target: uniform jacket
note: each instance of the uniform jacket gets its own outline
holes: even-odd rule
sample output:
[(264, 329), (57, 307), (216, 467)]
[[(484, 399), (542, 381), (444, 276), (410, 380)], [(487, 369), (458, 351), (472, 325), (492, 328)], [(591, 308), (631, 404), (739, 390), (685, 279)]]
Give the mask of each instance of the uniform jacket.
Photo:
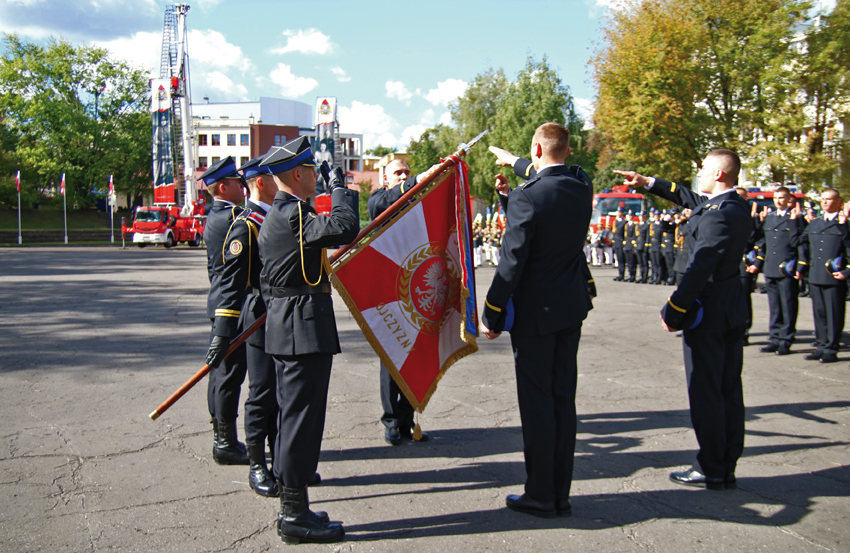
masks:
[[(583, 249), (591, 214), (592, 184), (586, 173), (577, 166), (560, 165), (546, 168), (533, 176), (510, 194), (507, 210), (507, 226), (503, 238), (501, 260), (486, 298), (483, 319), (485, 326), (497, 332), (503, 328), (508, 300), (513, 297), (514, 323), (510, 333), (520, 335), (545, 335), (581, 324), (592, 307), (588, 290), (589, 271)], [(513, 166), (518, 175), (524, 174), (528, 160), (520, 160)]]
[(798, 264), (801, 273), (808, 273), (809, 283), (823, 286), (834, 285), (840, 283), (832, 275), (832, 269), (827, 268), (826, 263), (839, 256), (844, 257), (844, 266), (840, 272), (847, 278), (850, 278), (850, 237), (847, 224), (838, 222), (838, 217), (829, 222), (822, 216), (811, 221), (803, 232), (798, 249)]
[(660, 252), (663, 238), (663, 225), (661, 221), (651, 222), (649, 228), (648, 237), (649, 247), (651, 252)]
[(804, 223), (802, 217), (790, 218), (790, 208), (782, 217), (775, 213), (769, 213), (758, 227), (763, 234), (758, 244), (759, 254), (755, 262), (756, 267), (764, 272), (765, 277), (780, 278), (785, 276), (780, 272), (779, 264), (796, 258)]
[(337, 187), (332, 193), (332, 208), (330, 216), (319, 216), (310, 205), (283, 191), (277, 192), (271, 209), (266, 216), (258, 237), (260, 258), (263, 265), (261, 276), (263, 294), (267, 299), (268, 314), (265, 341), (267, 353), (275, 355), (299, 355), (313, 353), (338, 353), (340, 349), (330, 293), (285, 295), (288, 288), (305, 286), (317, 282), (316, 287), (330, 287), (327, 271), (322, 264), (327, 262), (325, 248), (348, 244), (355, 239), (359, 231), (358, 194), (352, 190)]
[(615, 248), (624, 248), (626, 241), (626, 229), (627, 221), (624, 219), (615, 219), (613, 222), (613, 244)]
[(743, 325), (748, 317), (743, 289), (740, 283), (739, 264), (753, 227), (749, 205), (733, 189), (710, 199), (673, 183), (657, 179), (650, 192), (693, 210), (687, 225), (685, 240), (689, 257), (688, 266), (681, 282), (662, 310), (662, 316), (670, 328), (679, 329), (690, 327), (700, 303), (705, 313), (700, 326), (705, 329), (722, 329)]
[(636, 251), (645, 251), (650, 247), (648, 233), (650, 228), (650, 224), (648, 221), (644, 221), (644, 222), (636, 224), (637, 237), (636, 238)]
[(214, 200), (205, 224), (204, 235), (204, 240), (207, 248), (208, 270), (210, 285), (207, 304), (207, 316), (214, 320), (221, 297), (221, 283), (224, 266), (223, 249), (226, 236), (235, 217), (241, 213), (244, 208), (221, 200)]
[(416, 177), (412, 176), (402, 183), (392, 188), (380, 187), (371, 193), (367, 202), (367, 207), (370, 218), (374, 219), (389, 207), (416, 184)]
[(625, 226), (625, 230), (624, 251), (634, 251), (637, 247), (637, 224), (634, 219), (632, 221), (628, 221)]

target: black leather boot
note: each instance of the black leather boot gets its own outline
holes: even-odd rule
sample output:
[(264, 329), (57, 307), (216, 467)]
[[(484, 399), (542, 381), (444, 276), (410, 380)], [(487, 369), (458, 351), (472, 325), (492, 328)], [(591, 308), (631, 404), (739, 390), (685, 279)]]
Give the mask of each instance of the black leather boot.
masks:
[(217, 464), (228, 465), (250, 465), (244, 445), (237, 441), (236, 422), (224, 423), (219, 421), (216, 427), (217, 431), (213, 451), (213, 458)]
[(280, 511), (277, 524), (277, 531), (283, 542), (288, 544), (309, 543), (332, 543), (340, 541), (344, 538), (344, 527), (340, 524), (329, 524), (326, 513), (314, 513), (309, 510), (309, 501), (306, 488), (284, 488), (282, 482), (278, 481), (278, 485), (281, 491), (280, 496)]
[(248, 457), (250, 462), (249, 471), (249, 485), (259, 495), (266, 497), (278, 497), (278, 491), (274, 480), (268, 470), (265, 458), (265, 444), (250, 444), (246, 444)]

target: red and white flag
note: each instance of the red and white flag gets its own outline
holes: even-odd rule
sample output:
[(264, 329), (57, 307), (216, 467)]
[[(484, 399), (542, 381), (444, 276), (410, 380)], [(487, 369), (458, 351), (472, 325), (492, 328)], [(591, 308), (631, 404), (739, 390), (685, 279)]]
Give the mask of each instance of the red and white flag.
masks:
[(465, 166), (445, 171), (416, 201), (407, 205), (385, 226), (363, 240), (353, 253), (335, 265), (332, 281), (375, 351), (413, 407), (419, 412), (423, 411), (442, 376), (453, 363), (477, 350), (478, 321), (471, 251), (468, 185)]
[(113, 177), (113, 175), (110, 175), (109, 178), (108, 188), (109, 192), (110, 195), (114, 194)]
[(63, 196), (65, 195), (65, 174), (63, 173), (61, 177), (60, 191)]
[(21, 190), (20, 185), (20, 171), (17, 171), (15, 179), (16, 189), (17, 193), (19, 194)]

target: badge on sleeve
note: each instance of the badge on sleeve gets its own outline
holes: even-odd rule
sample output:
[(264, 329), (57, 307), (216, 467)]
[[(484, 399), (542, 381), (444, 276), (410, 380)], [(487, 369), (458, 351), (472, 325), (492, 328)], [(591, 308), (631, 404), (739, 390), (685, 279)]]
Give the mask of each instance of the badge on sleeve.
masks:
[(233, 240), (230, 245), (229, 249), (231, 254), (235, 256), (237, 256), (242, 252), (243, 248), (243, 246), (239, 240)]

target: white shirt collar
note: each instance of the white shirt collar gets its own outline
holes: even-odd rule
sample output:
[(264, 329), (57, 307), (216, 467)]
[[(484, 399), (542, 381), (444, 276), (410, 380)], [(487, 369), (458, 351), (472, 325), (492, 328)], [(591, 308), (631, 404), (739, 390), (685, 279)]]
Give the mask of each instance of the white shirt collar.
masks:
[(551, 164), (540, 167), (537, 171), (538, 173), (543, 170), (548, 168), (558, 166), (562, 166), (566, 164), (564, 163), (553, 163), (555, 164)]
[(262, 208), (267, 212), (271, 210), (271, 205), (261, 201), (249, 199), (249, 203), (253, 203), (258, 206)]
[(838, 212), (832, 213), (828, 213), (824, 212), (823, 216), (825, 221), (832, 221), (836, 219), (838, 215)]

